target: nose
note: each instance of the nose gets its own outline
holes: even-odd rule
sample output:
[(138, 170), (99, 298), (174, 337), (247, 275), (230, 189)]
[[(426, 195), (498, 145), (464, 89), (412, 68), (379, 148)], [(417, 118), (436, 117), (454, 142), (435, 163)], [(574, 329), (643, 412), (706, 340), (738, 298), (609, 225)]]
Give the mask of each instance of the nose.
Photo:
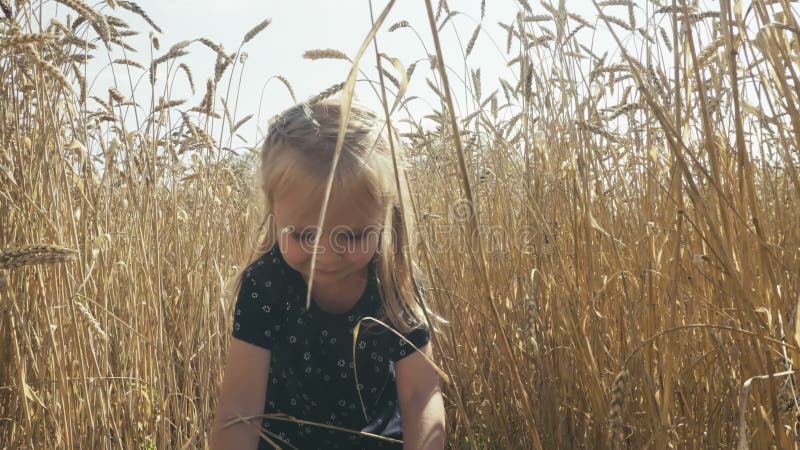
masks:
[[(329, 270), (335, 267), (343, 257), (341, 245), (337, 245), (329, 234), (325, 232), (317, 245), (317, 260), (316, 267), (325, 270)], [(310, 253), (313, 253), (314, 250), (312, 246)]]

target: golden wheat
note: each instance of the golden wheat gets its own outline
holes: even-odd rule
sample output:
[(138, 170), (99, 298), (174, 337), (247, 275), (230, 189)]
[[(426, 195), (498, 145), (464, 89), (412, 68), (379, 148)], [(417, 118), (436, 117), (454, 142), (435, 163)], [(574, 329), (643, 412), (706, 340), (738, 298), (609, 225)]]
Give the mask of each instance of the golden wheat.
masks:
[(388, 28), (388, 32), (393, 32), (399, 29), (404, 28), (410, 27), (410, 23), (406, 20), (402, 20), (395, 23)]
[(10, 269), (28, 265), (48, 264), (72, 261), (76, 258), (78, 254), (76, 250), (66, 248), (54, 245), (42, 244), (37, 244), (33, 245), (26, 245), (8, 248), (4, 250), (0, 250), (0, 269)]
[(187, 78), (192, 94), (196, 93), (195, 92), (195, 87), (193, 79), (192, 72), (189, 66), (188, 66), (184, 63), (180, 63), (178, 67), (184, 72)]
[(330, 59), (339, 59), (348, 61), (352, 60), (343, 52), (338, 50), (332, 49), (316, 49), (312, 50), (308, 50), (303, 53), (303, 58), (311, 60)]
[(114, 64), (127, 65), (141, 69), (145, 69), (143, 65), (133, 60), (129, 59), (116, 59), (112, 61)]
[(10, 6), (6, 0), (0, 0), (0, 9), (3, 13), (6, 19), (9, 20), (13, 20), (13, 12)]
[[(451, 322), (434, 333), (434, 357), (451, 383), (446, 385), (448, 448), (790, 448), (798, 438), (795, 378), (778, 378), (800, 364), (798, 324), (800, 173), (797, 163), (798, 131), (796, 12), (782, 1), (722, 2), (709, 12), (689, 1), (598, 1), (596, 16), (574, 12), (569, 1), (519, 2), (518, 12), (487, 25), (486, 1), (459, 3), (460, 13), (441, 0), (429, 10), (430, 38), (443, 28), (464, 43), (463, 53), (420, 47), (404, 71), (426, 80), (423, 98), (399, 93), (398, 109), (390, 118), (407, 152), (412, 202), (408, 212), (419, 217), (416, 255), (426, 276), (426, 301)], [(232, 80), (249, 57), (243, 46), (230, 53), (206, 37), (179, 43), (162, 54), (157, 27), (136, 3), (120, 0), (92, 3), (69, 0), (64, 22), (47, 17), (55, 3), (0, 0), (0, 45), (8, 54), (0, 67), (3, 89), (0, 111), (0, 205), (2, 242), (60, 242), (63, 246), (21, 246), (0, 250), (0, 330), (10, 330), (0, 344), (0, 423), (0, 442), (10, 448), (204, 448), (229, 335), (231, 296), (223, 287), (251, 250), (246, 239), (263, 227), (256, 183), (258, 143), (245, 140), (246, 128), (263, 126), (252, 110), (237, 114), (238, 84)], [(182, 59), (197, 40), (217, 55), (200, 106), (184, 109), (197, 76)], [(473, 63), (495, 34), (506, 73), (494, 80)], [(155, 52), (150, 65), (116, 53), (134, 50), (132, 35), (153, 28), (141, 53)], [(90, 66), (106, 59), (114, 64), (114, 84), (104, 84)], [(591, 38), (597, 22), (618, 47), (608, 50)], [(363, 70), (398, 84), (401, 67)], [(243, 45), (270, 31), (266, 20), (245, 34)], [(394, 53), (380, 32), (374, 42), (378, 55)], [(304, 102), (318, 102), (344, 89), (340, 83)], [(274, 74), (295, 100), (296, 93), (286, 77)], [(480, 3), (480, 26), (458, 15), (476, 13)], [(402, 19), (387, 29), (396, 33), (412, 25)], [(350, 59), (321, 50), (316, 59)], [(175, 69), (189, 82), (170, 86)], [(243, 140), (244, 156), (233, 151), (232, 139)], [(138, 77), (150, 75), (154, 84), (137, 87)], [(109, 36), (110, 51), (95, 43)], [(416, 101), (421, 112), (406, 111)]]
[(244, 44), (250, 41), (265, 29), (271, 23), (271, 19), (265, 19), (253, 28), (246, 33), (243, 39), (242, 44)]
[(91, 330), (94, 335), (104, 340), (108, 340), (108, 335), (102, 328), (98, 320), (96, 319), (87, 306), (75, 300), (74, 302), (78, 309), (80, 313), (89, 324)]
[(5, 38), (0, 41), (0, 48), (7, 48), (21, 46), (29, 44), (43, 44), (58, 38), (56, 35), (47, 33), (33, 33), (31, 34), (20, 34)]
[(625, 400), (628, 375), (627, 371), (623, 370), (616, 377), (612, 385), (611, 394), (611, 399), (609, 411), (609, 440), (612, 448), (618, 449), (624, 447), (624, 433), (622, 420), (624, 404)]
[(118, 6), (128, 10), (135, 13), (145, 20), (153, 29), (159, 33), (162, 32), (161, 28), (157, 26), (141, 7), (137, 4), (131, 1), (117, 0)]

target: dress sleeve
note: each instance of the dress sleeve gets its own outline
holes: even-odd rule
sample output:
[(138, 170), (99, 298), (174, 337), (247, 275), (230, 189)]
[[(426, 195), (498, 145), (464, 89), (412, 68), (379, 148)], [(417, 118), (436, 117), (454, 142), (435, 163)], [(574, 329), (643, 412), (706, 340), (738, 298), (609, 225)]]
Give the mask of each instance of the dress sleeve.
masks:
[(281, 331), (283, 324), (282, 308), (276, 307), (279, 297), (278, 292), (280, 279), (275, 277), (275, 271), (271, 269), (271, 263), (259, 260), (244, 271), (241, 284), (235, 304), (232, 336), (241, 340), (266, 349), (272, 349), (278, 335)]
[[(392, 332), (392, 344), (389, 349), (389, 353), (392, 361), (396, 362), (417, 351), (417, 349), (422, 347), (430, 341), (430, 334), (428, 326), (423, 323), (416, 328), (403, 335), (407, 340), (402, 339)], [(409, 341), (413, 346), (407, 342)]]

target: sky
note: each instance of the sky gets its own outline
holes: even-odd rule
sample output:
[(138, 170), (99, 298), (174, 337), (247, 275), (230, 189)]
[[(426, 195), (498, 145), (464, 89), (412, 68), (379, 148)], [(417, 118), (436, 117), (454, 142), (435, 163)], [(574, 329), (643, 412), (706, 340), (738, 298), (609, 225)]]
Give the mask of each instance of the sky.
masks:
[[(258, 124), (262, 130), (268, 118), (294, 104), (286, 89), (274, 76), (283, 75), (292, 84), (299, 102), (346, 78), (350, 68), (349, 62), (336, 60), (306, 60), (302, 55), (306, 50), (333, 48), (354, 57), (371, 26), (369, 2), (365, 0), (314, 1), (310, 0), (228, 0), (224, 2), (205, 0), (139, 0), (139, 4), (163, 31), (159, 38), (161, 46), (154, 56), (163, 55), (175, 42), (203, 37), (222, 44), (229, 53), (236, 50), (246, 32), (264, 19), (270, 19), (272, 24), (242, 48), (248, 55), (239, 89), (237, 117), (241, 118), (251, 113), (259, 115)], [(382, 52), (398, 59), (406, 66), (434, 51), (424, 0), (397, 0), (378, 35), (378, 45)], [(512, 21), (521, 5), (515, 0), (488, 0), (483, 24), (484, 28), (467, 63), (472, 68), (481, 67), (482, 78), (487, 84), (501, 76), (515, 80), (515, 71), (505, 65), (514, 56), (505, 53), (505, 31), (496, 23)], [(464, 60), (461, 50), (480, 21), (480, 0), (450, 0), (450, 9), (460, 11), (442, 31), (441, 37), (445, 62), (455, 70), (449, 77), (461, 109), (466, 110), (463, 93)], [(177, 76), (171, 98), (192, 98), (199, 103), (205, 90), (205, 81), (213, 72), (215, 57), (212, 51), (199, 44), (193, 44), (182, 61), (192, 68), (197, 91), (193, 98), (184, 77)], [(409, 86), (408, 96), (415, 95), (422, 98), (408, 103), (413, 115), (426, 115), (439, 104), (424, 80), (431, 76), (427, 63), (419, 64)], [(375, 108), (381, 104), (367, 82), (358, 82), (356, 93), (360, 100)], [(147, 32), (133, 41), (139, 53), (126, 55), (147, 65)], [(595, 17), (591, 2), (571, 0), (568, 9), (589, 18)], [(127, 11), (113, 12), (107, 7), (103, 12), (120, 15), (140, 32), (149, 28), (146, 23)], [(376, 81), (374, 47), (370, 45), (360, 65)], [(113, 88), (113, 78), (107, 69), (101, 69), (95, 86), (102, 92), (106, 83)], [(259, 137), (255, 117), (242, 134), (249, 142)], [(389, 25), (406, 19), (417, 33), (406, 27), (389, 33)], [(612, 41), (600, 33), (592, 45), (611, 48)], [(389, 1), (373, 0), (374, 16), (378, 16)], [(150, 89), (145, 79), (137, 89)], [(124, 57), (116, 47), (112, 58)], [(545, 12), (533, 1), (537, 13)], [(223, 79), (222, 86), (226, 85), (230, 70)], [(234, 86), (239, 83), (237, 71)], [(129, 97), (123, 86), (120, 91)], [(137, 92), (136, 99), (144, 97)]]
[[(164, 54), (173, 43), (204, 37), (223, 45), (227, 52), (235, 51), (248, 31), (266, 18), (272, 23), (242, 49), (248, 56), (240, 79), (240, 70), (235, 71), (230, 99), (231, 106), (236, 105), (236, 121), (251, 113), (255, 116), (238, 133), (245, 139), (234, 140), (234, 149), (256, 146), (264, 131), (268, 118), (294, 104), (285, 87), (274, 77), (280, 75), (289, 79), (299, 102), (347, 78), (351, 66), (347, 61), (303, 59), (305, 50), (332, 48), (354, 57), (371, 27), (369, 0), (228, 0), (224, 2), (207, 0), (138, 0), (139, 4), (164, 32), (159, 35), (160, 49), (149, 55), (148, 32), (152, 29), (137, 16), (127, 11), (114, 11), (103, 5), (103, 13), (121, 16), (142, 34), (128, 39), (139, 52), (126, 55), (114, 45), (111, 58), (131, 58), (147, 66), (151, 59)], [(501, 76), (515, 84), (518, 70), (505, 64), (516, 55), (506, 53), (506, 33), (497, 22), (511, 23), (522, 6), (517, 0), (486, 0), (486, 16), (480, 20), (481, 0), (449, 0), (450, 9), (458, 12), (442, 30), (440, 36), (445, 62), (451, 69), (448, 75), (459, 115), (466, 116), (475, 106), (468, 103), (463, 80), (470, 69), (481, 68), (484, 96), (499, 86), (497, 79)], [(397, 0), (377, 36), (380, 51), (399, 60), (405, 67), (435, 52), (424, 0)], [(197, 42), (188, 47), (190, 54), (181, 58), (193, 71), (196, 91), (193, 97), (185, 77), (179, 73), (172, 84), (171, 99), (187, 99), (186, 108), (199, 104), (205, 91), (206, 80), (213, 75), (216, 54)], [(413, 75), (406, 96), (420, 97), (408, 103), (409, 112), (399, 110), (392, 119), (397, 120), (410, 114), (415, 121), (440, 107), (436, 96), (427, 85), (426, 79), (435, 77), (426, 62), (422, 61)], [(618, 46), (601, 25), (596, 31), (584, 29), (580, 40), (599, 54), (608, 51), (613, 54)], [(95, 73), (94, 92), (102, 92), (115, 85), (115, 78), (106, 61), (88, 68)], [(567, 9), (594, 22), (597, 15), (591, 0), (567, 0)], [(369, 106), (380, 108), (379, 98), (368, 82), (358, 81), (356, 89), (357, 97)], [(374, 48), (370, 44), (360, 65), (370, 79), (377, 80)], [(135, 88), (137, 101), (146, 102), (150, 97), (150, 87), (145, 74)], [(465, 61), (462, 50), (479, 23), (483, 27), (473, 51)], [(401, 20), (407, 20), (412, 27), (389, 32), (388, 27)], [(375, 18), (384, 9), (389, 0), (373, 0)], [(637, 14), (643, 23), (648, 2), (638, 1)], [(223, 94), (231, 72), (229, 68), (217, 92), (217, 99)], [(126, 97), (130, 97), (131, 89), (127, 81), (116, 86)], [(625, 6), (608, 8), (619, 17), (628, 17)], [(535, 14), (545, 14), (545, 9), (536, 1), (530, 1)], [(432, 0), (434, 10), (438, 0)], [(383, 65), (392, 71), (390, 64)]]

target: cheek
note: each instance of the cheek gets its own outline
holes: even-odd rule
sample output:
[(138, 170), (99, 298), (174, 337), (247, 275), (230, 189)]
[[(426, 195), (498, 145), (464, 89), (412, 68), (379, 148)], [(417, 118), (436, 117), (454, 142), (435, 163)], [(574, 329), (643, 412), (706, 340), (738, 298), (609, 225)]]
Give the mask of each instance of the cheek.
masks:
[(352, 245), (353, 251), (347, 253), (348, 258), (353, 264), (366, 265), (375, 254), (378, 248), (378, 239), (375, 235), (371, 237), (368, 237)]
[(347, 254), (346, 258), (349, 264), (356, 267), (362, 267), (367, 265), (375, 252), (367, 252), (359, 250), (359, 251)]
[(304, 265), (311, 255), (301, 246), (299, 242), (291, 238), (283, 239), (279, 245), (281, 253), (288, 264), (295, 269)]

